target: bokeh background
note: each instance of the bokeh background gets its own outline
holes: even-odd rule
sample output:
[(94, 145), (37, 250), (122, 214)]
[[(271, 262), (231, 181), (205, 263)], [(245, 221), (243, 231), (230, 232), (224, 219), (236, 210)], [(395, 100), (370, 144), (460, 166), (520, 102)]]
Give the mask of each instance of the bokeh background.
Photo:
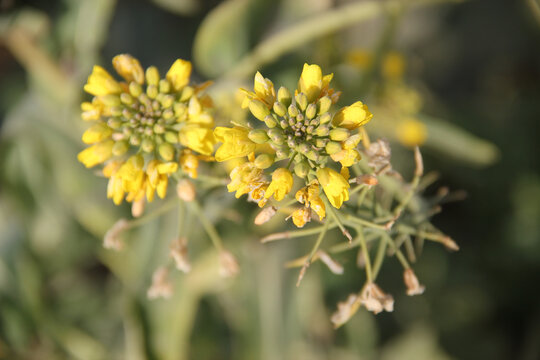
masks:
[[(540, 6), (536, 0), (402, 1), (286, 0), (204, 0), (68, 0), (34, 1), (0, 0), (0, 359), (517, 359), (540, 359), (540, 145)], [(283, 263), (304, 254), (311, 241), (297, 240), (261, 245), (257, 239), (281, 226), (282, 222), (258, 229), (251, 225), (256, 208), (213, 186), (204, 197), (205, 210), (241, 263), (241, 275), (225, 282), (216, 275), (215, 255), (205, 234), (196, 225), (189, 229), (195, 270), (188, 276), (174, 273), (175, 295), (169, 300), (148, 300), (145, 295), (155, 268), (166, 260), (168, 245), (177, 230), (174, 211), (128, 234), (126, 251), (115, 253), (102, 248), (102, 235), (119, 217), (129, 217), (129, 206), (114, 207), (105, 197), (106, 181), (76, 162), (76, 153), (82, 149), (79, 103), (88, 98), (81, 89), (94, 63), (112, 70), (110, 59), (118, 53), (131, 53), (145, 66), (155, 65), (164, 72), (177, 57), (193, 60), (195, 81), (215, 80), (214, 98), (223, 122), (240, 115), (234, 95), (238, 86), (248, 86), (256, 69), (277, 83), (294, 86), (303, 62), (319, 63), (326, 72), (335, 72), (334, 87), (344, 91), (343, 105), (361, 98), (376, 114), (367, 131), (393, 141), (393, 166), (410, 175), (413, 152), (397, 131), (405, 114), (416, 121), (427, 171), (436, 171), (440, 177), (427, 193), (434, 196), (449, 188), (453, 198), (432, 221), (458, 243), (462, 250), (453, 254), (434, 244), (426, 244), (414, 270), (428, 290), (420, 297), (405, 296), (398, 262), (388, 258), (378, 282), (396, 298), (395, 312), (375, 316), (363, 309), (344, 327), (333, 331), (329, 318), (337, 303), (362, 286), (364, 274), (354, 267), (354, 257), (340, 259), (347, 267), (344, 276), (333, 275), (319, 264), (312, 266), (299, 289), (295, 287), (297, 271), (283, 268)], [(364, 2), (346, 15), (329, 26), (331, 14), (347, 5)], [(398, 72), (385, 76), (384, 64), (390, 54), (396, 58)], [(262, 46), (270, 53), (265, 57), (245, 57)], [(385, 86), (406, 92), (388, 98)], [(307, 32), (296, 31), (299, 24), (307, 26)], [(380, 4), (405, 5), (388, 8)]]

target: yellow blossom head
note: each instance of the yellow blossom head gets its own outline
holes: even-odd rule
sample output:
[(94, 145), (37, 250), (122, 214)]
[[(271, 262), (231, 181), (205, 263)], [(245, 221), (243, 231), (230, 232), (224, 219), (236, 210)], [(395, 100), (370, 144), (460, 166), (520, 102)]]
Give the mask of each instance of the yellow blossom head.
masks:
[(329, 168), (322, 168), (317, 171), (317, 178), (323, 189), (327, 197), (330, 202), (335, 208), (339, 208), (342, 206), (343, 202), (349, 200), (349, 194), (348, 190), (350, 186), (347, 180), (339, 173)]
[[(123, 80), (117, 80), (100, 66), (94, 66), (84, 90), (94, 96), (91, 102), (84, 102), (81, 107), (83, 119), (92, 123), (82, 136), (83, 142), (92, 146), (82, 151), (77, 158), (86, 166), (91, 167), (112, 160), (123, 163), (114, 173), (110, 171), (109, 196), (118, 204), (125, 193), (127, 201), (136, 201), (146, 195), (148, 200), (152, 200), (156, 192), (161, 198), (165, 195), (169, 176), (177, 170), (179, 159), (185, 150), (208, 156), (212, 154), (215, 142), (213, 131), (214, 121), (211, 111), (212, 101), (202, 92), (208, 84), (197, 86), (190, 85), (191, 62), (177, 59), (162, 79), (157, 68), (151, 67), (144, 70), (137, 59), (126, 53), (113, 57), (113, 66)], [(128, 160), (135, 157), (142, 167), (137, 168), (137, 179), (132, 179), (133, 167)], [(187, 166), (185, 159), (182, 169), (192, 176), (196, 176), (196, 166)]]
[(269, 186), (265, 194), (265, 198), (269, 198), (273, 195), (276, 200), (280, 201), (291, 191), (293, 183), (293, 177), (291, 173), (288, 169), (282, 168), (278, 168), (273, 172), (272, 177), (272, 181)]

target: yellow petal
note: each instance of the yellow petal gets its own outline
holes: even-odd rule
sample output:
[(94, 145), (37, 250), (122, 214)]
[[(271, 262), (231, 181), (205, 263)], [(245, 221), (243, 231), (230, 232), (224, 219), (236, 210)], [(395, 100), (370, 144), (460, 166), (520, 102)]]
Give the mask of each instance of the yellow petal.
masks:
[(144, 71), (142, 67), (137, 59), (128, 54), (122, 54), (114, 57), (112, 61), (114, 67), (118, 74), (120, 75), (129, 82), (134, 81), (140, 84), (144, 84)]
[(293, 182), (293, 178), (291, 173), (288, 169), (282, 168), (278, 168), (273, 172), (272, 177), (272, 181), (265, 193), (265, 198), (269, 198), (273, 195), (276, 200), (280, 201), (289, 193), (292, 188)]
[(347, 129), (352, 130), (356, 129), (370, 121), (373, 116), (369, 111), (367, 106), (360, 101), (358, 101), (353, 104), (349, 106), (343, 108), (336, 114), (332, 120), (332, 124), (337, 127), (342, 127)]
[(188, 61), (180, 59), (177, 59), (174, 63), (169, 70), (166, 75), (167, 80), (170, 82), (174, 90), (178, 91), (185, 87), (189, 82), (190, 77), (192, 69), (192, 64)]
[(115, 142), (111, 140), (106, 141), (102, 142), (85, 149), (78, 154), (78, 160), (82, 163), (88, 168), (92, 167), (96, 165), (104, 162), (112, 157), (112, 148)]
[(299, 80), (298, 87), (299, 92), (303, 92), (308, 97), (308, 102), (312, 102), (318, 98), (320, 94), (322, 87), (322, 72), (321, 68), (317, 65), (309, 65), (305, 62), (302, 73)]
[(204, 155), (211, 155), (213, 151), (215, 142), (215, 138), (212, 129), (199, 127), (200, 126), (190, 126), (188, 125), (180, 130), (179, 135), (179, 140), (181, 144), (187, 147)]
[(229, 160), (235, 158), (247, 156), (247, 155), (256, 150), (256, 144), (248, 138), (248, 129), (240, 127), (231, 128), (221, 127), (217, 127), (214, 131), (214, 133), (216, 140), (223, 143), (216, 151), (215, 157), (218, 162)]
[(98, 123), (89, 128), (83, 133), (82, 140), (84, 143), (89, 144), (97, 143), (110, 137), (112, 133), (112, 131), (106, 124), (102, 123)]
[(84, 90), (89, 93), (96, 96), (102, 96), (110, 94), (116, 94), (121, 93), (122, 89), (119, 83), (104, 69), (100, 66), (93, 66), (93, 70), (88, 79), (87, 84), (84, 85)]
[(340, 174), (333, 170), (329, 168), (320, 168), (316, 173), (318, 179), (328, 199), (332, 205), (336, 208), (340, 208), (344, 201), (347, 201), (349, 198), (349, 194), (348, 190), (350, 186), (346, 179)]

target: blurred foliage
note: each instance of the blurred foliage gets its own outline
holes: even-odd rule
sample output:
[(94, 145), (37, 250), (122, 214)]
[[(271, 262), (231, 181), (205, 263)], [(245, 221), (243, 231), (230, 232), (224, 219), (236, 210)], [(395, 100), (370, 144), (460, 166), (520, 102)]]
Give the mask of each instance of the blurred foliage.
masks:
[[(540, 280), (540, 169), (538, 144), (540, 103), (540, 38), (535, 1), (511, 2), (499, 0), (447, 4), (442, 1), (307, 1), (229, 0), (225, 1), (107, 0), (0, 1), (0, 115), (0, 359), (358, 359), (448, 359), (540, 359), (540, 312), (537, 285)], [(281, 267), (310, 247), (301, 243), (259, 244), (258, 239), (280, 224), (272, 223), (259, 229), (252, 226), (254, 207), (237, 203), (223, 188), (211, 188), (203, 200), (206, 212), (240, 260), (242, 273), (233, 281), (223, 281), (217, 274), (215, 254), (207, 250), (209, 241), (197, 225), (188, 228), (192, 240), (193, 270), (188, 276), (174, 274), (175, 295), (169, 300), (148, 301), (146, 295), (153, 270), (167, 258), (168, 244), (177, 232), (175, 211), (126, 234), (127, 250), (118, 254), (102, 249), (101, 238), (117, 219), (128, 214), (128, 207), (115, 207), (105, 199), (105, 180), (93, 176), (76, 161), (82, 130), (79, 105), (84, 96), (81, 89), (94, 63), (108, 65), (111, 56), (125, 51), (163, 69), (177, 57), (193, 59), (201, 81), (209, 78), (215, 81), (214, 96), (223, 109), (234, 108), (234, 98), (226, 95), (250, 82), (255, 69), (284, 84), (294, 86), (301, 63), (313, 61), (336, 74), (335, 86), (375, 107), (386, 101), (382, 58), (391, 51), (398, 51), (406, 61), (402, 84), (423, 98), (414, 118), (426, 125), (427, 135), (424, 150), (427, 169), (440, 171), (442, 183), (453, 189), (467, 189), (467, 200), (446, 205), (434, 222), (457, 240), (463, 251), (449, 256), (440, 247), (426, 246), (415, 271), (427, 288), (425, 295), (408, 299), (399, 278), (382, 273), (380, 282), (396, 296), (396, 312), (375, 317), (363, 310), (342, 328), (334, 332), (328, 319), (336, 304), (364, 280), (352, 277), (355, 259), (344, 257), (345, 275), (337, 276), (314, 264), (299, 289), (294, 287), (297, 274)], [(412, 173), (409, 149), (399, 144), (393, 115), (381, 121), (378, 129), (376, 116), (367, 129), (394, 141), (393, 166), (407, 174)], [(346, 60), (352, 50), (364, 49), (374, 56), (370, 66), (359, 69)], [(399, 273), (397, 261), (389, 261), (388, 273)]]

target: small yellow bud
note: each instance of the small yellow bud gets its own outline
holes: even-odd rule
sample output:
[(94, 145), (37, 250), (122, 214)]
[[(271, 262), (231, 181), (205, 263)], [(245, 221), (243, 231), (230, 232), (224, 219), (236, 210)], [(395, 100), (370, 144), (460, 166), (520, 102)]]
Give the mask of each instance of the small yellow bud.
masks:
[(296, 102), (296, 103), (300, 108), (303, 111), (307, 108), (308, 102), (307, 96), (304, 93), (300, 92), (295, 96)]
[(342, 141), (346, 140), (349, 136), (349, 131), (348, 133), (347, 129), (341, 128), (335, 128), (331, 130), (330, 129), (329, 135), (331, 140), (336, 141)]
[(112, 149), (112, 152), (114, 156), (121, 156), (127, 152), (129, 148), (129, 145), (127, 141), (117, 141), (114, 145)]
[(251, 130), (248, 134), (248, 138), (252, 141), (258, 144), (262, 144), (266, 143), (269, 139), (269, 138), (265, 130), (261, 129), (254, 129), (256, 130)]
[(132, 96), (136, 98), (140, 96), (141, 95), (143, 90), (142, 89), (141, 85), (135, 82), (131, 82), (129, 85), (129, 91)]
[(148, 138), (146, 138), (142, 140), (141, 147), (144, 152), (150, 153), (150, 152), (154, 151), (155, 147), (155, 145), (154, 141)]
[(294, 170), (295, 174), (299, 177), (301, 178), (305, 178), (309, 172), (310, 170), (310, 168), (308, 164), (304, 161), (301, 162), (295, 165)]
[(159, 92), (158, 93), (158, 89), (156, 85), (150, 85), (148, 86), (147, 87), (146, 92), (149, 98), (151, 99), (155, 99), (157, 96)]
[(171, 88), (170, 82), (166, 79), (161, 79), (159, 82), (159, 92), (164, 94), (170, 92)]
[(330, 97), (326, 96), (325, 96), (320, 99), (319, 100), (317, 106), (318, 104), (318, 114), (323, 114), (328, 112), (332, 104), (332, 101)]
[(146, 69), (146, 80), (148, 85), (152, 85), (157, 86), (159, 85), (160, 77), (159, 72), (157, 68), (153, 66), (150, 67)]
[(320, 125), (315, 129), (315, 133), (316, 135), (321, 137), (328, 136), (329, 132), (329, 126), (327, 125)]
[(340, 143), (332, 141), (331, 141), (329, 142), (328, 142), (325, 148), (326, 152), (330, 155), (335, 154), (341, 151), (342, 149), (342, 147)]
[(267, 127), (272, 128), (276, 127), (277, 126), (277, 122), (272, 115), (269, 115), (264, 118), (264, 121)]
[(284, 105), (285, 106), (289, 106), (291, 102), (291, 95), (290, 91), (286, 88), (285, 87), (281, 87), (278, 89), (278, 93), (277, 95), (278, 101)]
[(317, 110), (317, 106), (314, 104), (312, 103), (308, 105), (306, 111), (306, 115), (307, 119), (312, 119), (316, 116)]
[(192, 182), (187, 179), (184, 179), (179, 181), (177, 186), (176, 188), (177, 194), (179, 198), (186, 202), (190, 202), (194, 200), (196, 195), (196, 192), (195, 187)]
[(114, 57), (112, 61), (114, 67), (117, 72), (129, 82), (134, 81), (142, 85), (144, 81), (144, 72), (138, 60), (130, 55), (126, 54), (122, 54)]
[(331, 114), (327, 112), (328, 113), (323, 113), (320, 117), (320, 122), (321, 124), (325, 124), (329, 122), (332, 118)]
[(158, 148), (159, 155), (166, 161), (172, 161), (175, 155), (175, 150), (174, 146), (169, 143), (165, 142), (165, 143), (160, 144)]
[(165, 136), (165, 141), (167, 141), (169, 143), (174, 144), (178, 143), (179, 139), (178, 133), (177, 133), (173, 131), (167, 131), (164, 136)]
[(100, 96), (99, 99), (102, 103), (108, 107), (113, 107), (122, 105), (121, 104), (120, 98), (118, 95), (112, 94), (107, 94), (109, 95)]
[(255, 159), (255, 166), (260, 169), (266, 169), (270, 167), (274, 162), (274, 156), (269, 154), (259, 154)]
[(287, 113), (287, 109), (285, 105), (284, 105), (280, 102), (275, 102), (273, 106), (273, 109), (276, 114), (281, 117), (282, 117)]
[(258, 100), (251, 100), (249, 103), (249, 108), (252, 114), (258, 119), (262, 121), (264, 121), (266, 116), (270, 114), (270, 112), (267, 106), (262, 102)]
[(299, 112), (297, 107), (293, 104), (291, 104), (288, 108), (288, 112), (289, 116), (294, 117), (298, 116)]

